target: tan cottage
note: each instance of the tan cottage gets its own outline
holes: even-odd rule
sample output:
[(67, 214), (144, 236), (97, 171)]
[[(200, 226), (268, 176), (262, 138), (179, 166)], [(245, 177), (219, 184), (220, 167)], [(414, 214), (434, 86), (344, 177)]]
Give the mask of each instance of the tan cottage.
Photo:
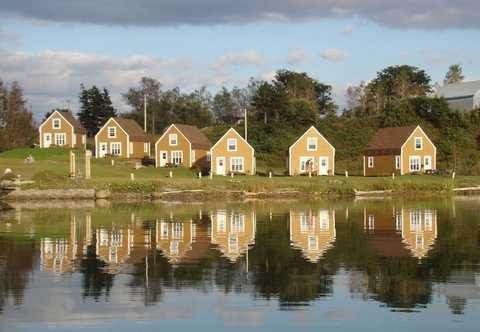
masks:
[(119, 118), (110, 118), (95, 136), (95, 146), (97, 158), (107, 157), (112, 156), (124, 158), (141, 158), (150, 156), (150, 138), (143, 130), (137, 122), (131, 119)]
[(288, 148), (287, 153), (286, 167), (289, 175), (309, 174), (310, 173), (316, 175), (334, 175), (334, 167), (335, 149), (320, 133), (313, 125)]
[(431, 173), (436, 171), (436, 148), (420, 126), (407, 126), (401, 127), (382, 128), (377, 132), (367, 145), (363, 152), (364, 172), (364, 176), (378, 176), (401, 175), (418, 172), (419, 173)]
[(231, 127), (210, 150), (211, 164), (211, 171), (217, 175), (225, 175), (233, 173), (238, 174), (246, 174), (251, 175), (256, 174), (256, 161), (253, 147)]
[(71, 113), (62, 111), (55, 110), (42, 124), (39, 128), (39, 138), (40, 148), (48, 148), (52, 146), (67, 147), (71, 147), (79, 149), (86, 149), (86, 130), (75, 118)]
[(175, 167), (179, 166), (186, 167), (198, 166), (204, 168), (210, 168), (210, 164), (209, 151), (212, 146), (212, 144), (206, 137), (200, 129), (195, 126), (180, 124), (171, 124), (166, 130), (163, 135), (159, 138), (155, 144), (155, 158), (157, 167)]

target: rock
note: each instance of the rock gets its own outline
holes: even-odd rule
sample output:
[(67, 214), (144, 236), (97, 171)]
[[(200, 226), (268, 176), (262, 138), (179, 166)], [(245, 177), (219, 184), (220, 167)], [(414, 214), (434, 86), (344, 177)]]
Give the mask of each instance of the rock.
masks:
[(95, 197), (98, 199), (106, 199), (108, 196), (108, 194), (106, 190), (100, 190), (96, 192)]

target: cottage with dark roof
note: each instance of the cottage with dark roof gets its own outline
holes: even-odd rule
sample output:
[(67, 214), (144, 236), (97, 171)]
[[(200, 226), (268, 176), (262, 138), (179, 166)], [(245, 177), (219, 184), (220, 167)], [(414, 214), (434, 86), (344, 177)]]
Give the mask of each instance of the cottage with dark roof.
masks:
[(403, 127), (381, 128), (372, 138), (363, 151), (364, 176), (389, 176), (393, 174), (399, 175), (403, 175), (416, 172), (421, 173), (430, 173), (436, 171), (436, 148), (420, 126), (407, 126)]
[(141, 158), (150, 156), (150, 138), (135, 120), (122, 118), (117, 118), (111, 117), (104, 125), (95, 136), (95, 141), (96, 157), (99, 158), (111, 156), (126, 158)]
[(444, 97), (447, 101), (451, 109), (460, 109), (469, 111), (475, 109), (480, 108), (480, 80), (475, 81), (463, 82), (459, 83), (447, 84), (439, 88), (436, 93), (438, 97)]
[(187, 167), (198, 166), (204, 168), (210, 168), (210, 157), (209, 150), (213, 145), (198, 127), (189, 125), (181, 124), (171, 124), (165, 131), (155, 144), (155, 158), (157, 167), (164, 167), (168, 166), (179, 167)]
[(52, 146), (71, 147), (81, 149), (86, 149), (86, 130), (75, 118), (72, 114), (68, 112), (55, 110), (42, 124), (39, 128), (39, 138), (40, 148), (47, 148)]

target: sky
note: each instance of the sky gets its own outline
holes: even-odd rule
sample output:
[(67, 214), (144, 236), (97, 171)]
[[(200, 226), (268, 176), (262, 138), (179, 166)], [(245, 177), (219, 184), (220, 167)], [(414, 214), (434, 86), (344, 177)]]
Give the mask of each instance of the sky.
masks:
[(182, 93), (190, 93), (204, 86), (214, 95), (222, 88), (245, 87), (251, 78), (271, 81), (278, 69), (302, 72), (319, 81), (332, 87), (332, 99), (342, 110), (346, 103), (345, 94), (348, 86), (374, 79), (379, 71), (393, 65), (410, 65), (425, 71), (433, 83), (442, 84), (450, 65), (459, 63), (466, 81), (480, 80), (480, 44), (478, 40), (480, 25), (480, 0), (405, 0), (399, 1), (381, 0), (140, 0), (0, 0), (0, 77), (6, 85), (16, 81), (22, 88), (29, 107), (39, 122), (44, 118), (45, 113), (57, 108), (70, 108), (75, 115), (78, 110), (81, 83), (88, 89), (94, 86), (109, 91), (114, 107), (121, 113), (131, 111), (121, 96), (131, 87), (136, 88), (144, 75), (160, 82), (164, 91), (178, 87)]

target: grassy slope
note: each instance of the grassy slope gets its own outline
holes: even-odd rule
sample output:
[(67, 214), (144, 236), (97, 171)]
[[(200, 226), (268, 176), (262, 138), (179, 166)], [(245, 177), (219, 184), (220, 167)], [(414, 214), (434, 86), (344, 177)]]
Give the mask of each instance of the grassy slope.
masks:
[[(215, 188), (235, 190), (243, 190), (255, 192), (283, 189), (299, 189), (306, 192), (328, 191), (343, 192), (350, 192), (355, 188), (359, 190), (380, 190), (385, 189), (410, 190), (438, 190), (472, 186), (480, 183), (480, 176), (458, 176), (454, 179), (449, 175), (413, 175), (397, 177), (393, 179), (389, 177), (377, 178), (368, 178), (361, 176), (351, 176), (347, 178), (343, 175), (339, 175), (332, 177), (315, 177), (301, 176), (293, 177), (277, 176), (283, 173), (279, 169), (271, 179), (260, 172), (258, 176), (236, 176), (233, 182), (230, 177), (215, 176), (210, 180), (206, 175), (200, 179), (188, 168), (155, 168), (151, 167), (134, 170), (135, 160), (123, 159), (114, 159), (114, 165), (109, 158), (91, 159), (91, 179), (83, 181), (82, 185), (97, 188), (112, 182), (123, 182), (132, 183), (131, 178), (132, 173), (135, 182), (160, 182), (167, 187), (189, 189), (210, 189)], [(23, 180), (29, 180), (38, 172), (50, 170), (63, 176), (67, 180), (70, 172), (69, 159), (70, 148), (31, 149), (27, 148), (13, 150), (0, 154), (0, 171), (2, 175), (5, 168), (10, 168), (15, 175), (19, 175)], [(31, 154), (35, 159), (35, 164), (24, 163), (24, 159)], [(332, 183), (335, 179), (338, 183)], [(169, 176), (171, 171), (173, 177)]]

